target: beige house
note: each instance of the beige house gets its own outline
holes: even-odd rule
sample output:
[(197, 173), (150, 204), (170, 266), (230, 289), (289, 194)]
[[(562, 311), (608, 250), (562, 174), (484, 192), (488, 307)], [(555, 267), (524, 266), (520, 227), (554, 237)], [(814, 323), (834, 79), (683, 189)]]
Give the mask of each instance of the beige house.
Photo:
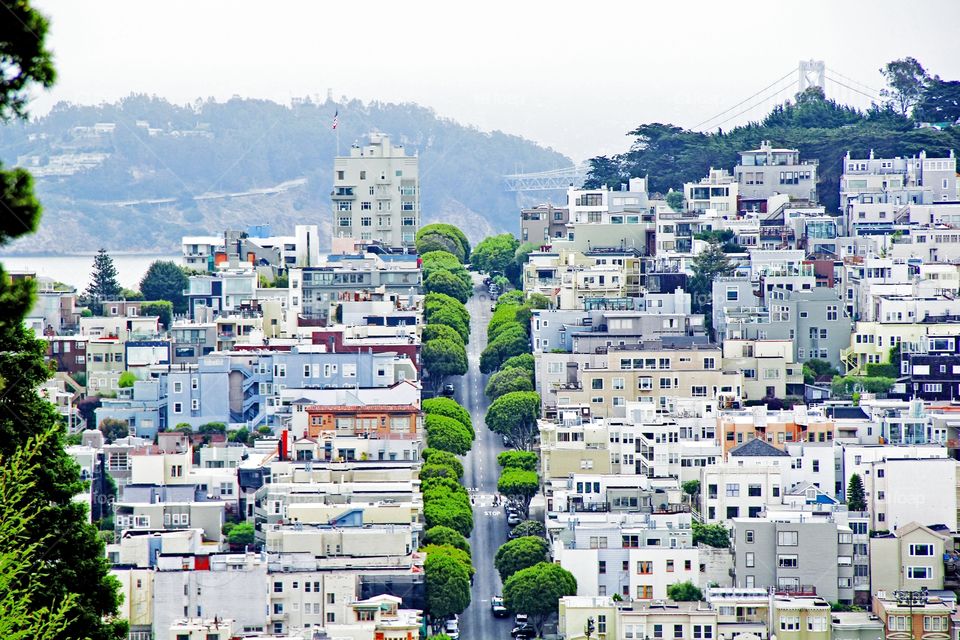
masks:
[(874, 593), (881, 591), (891, 593), (897, 590), (918, 590), (925, 588), (932, 590), (940, 590), (944, 588), (944, 551), (953, 551), (953, 542), (950, 536), (913, 522), (899, 528), (896, 532), (870, 538), (870, 563), (871, 589)]
[(743, 372), (743, 400), (756, 400), (766, 398), (784, 398), (797, 388), (802, 391), (804, 381), (803, 377), (802, 364), (795, 362), (793, 344), (791, 340), (768, 340), (728, 339), (723, 341), (723, 369)]
[(588, 404), (594, 417), (624, 417), (627, 402), (636, 401), (667, 409), (675, 408), (679, 400), (687, 398), (717, 400), (721, 406), (741, 401), (743, 388), (743, 375), (741, 371), (725, 371), (722, 365), (723, 357), (719, 345), (687, 343), (668, 346), (664, 341), (655, 340), (641, 345), (613, 346), (597, 349), (598, 353), (537, 353), (537, 379), (547, 414), (559, 406)]

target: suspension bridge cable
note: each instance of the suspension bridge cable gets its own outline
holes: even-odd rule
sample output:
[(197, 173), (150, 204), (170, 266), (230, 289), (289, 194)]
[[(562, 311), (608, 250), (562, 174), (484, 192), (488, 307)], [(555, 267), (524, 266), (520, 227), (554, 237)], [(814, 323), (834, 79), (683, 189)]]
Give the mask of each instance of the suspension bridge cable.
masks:
[(831, 68), (826, 68), (825, 71), (833, 74), (862, 87), (866, 89), (875, 94), (879, 95), (879, 91), (876, 89), (844, 74)]
[(871, 95), (865, 92), (850, 86), (836, 79), (837, 78), (827, 77), (827, 79), (849, 90), (859, 94), (870, 99), (871, 101), (876, 102), (880, 101), (880, 97), (876, 95)]
[(691, 130), (699, 129), (701, 126), (718, 118), (758, 96), (779, 83), (783, 80), (796, 72), (793, 68), (790, 71), (782, 76), (766, 87), (738, 103), (712, 117), (707, 119), (692, 127)]
[(793, 81), (770, 96), (764, 98), (750, 106), (730, 116), (723, 120), (712, 125), (711, 128), (718, 127), (740, 116), (765, 103), (769, 100), (775, 97), (785, 90), (789, 90), (798, 85), (800, 81), (796, 80)]

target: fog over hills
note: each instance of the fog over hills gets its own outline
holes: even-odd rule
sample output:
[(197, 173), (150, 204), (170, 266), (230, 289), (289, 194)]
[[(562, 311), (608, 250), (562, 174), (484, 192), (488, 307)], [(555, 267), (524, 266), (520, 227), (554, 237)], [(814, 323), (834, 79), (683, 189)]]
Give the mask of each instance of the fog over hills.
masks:
[(17, 164), (34, 172), (44, 214), (39, 232), (8, 248), (8, 253), (84, 253), (103, 247), (117, 251), (165, 252), (178, 250), (181, 235), (210, 233), (269, 221), (276, 233), (290, 232), (296, 223), (316, 222), (327, 237), (331, 221), (329, 197), (338, 138), (331, 128), (333, 114), (339, 110), (340, 152), (345, 154), (370, 131), (381, 131), (419, 155), (424, 223), (441, 220), (459, 225), (476, 240), (495, 232), (516, 231), (518, 214), (515, 194), (505, 191), (501, 175), (521, 171), (540, 171), (570, 166), (571, 159), (523, 138), (497, 131), (488, 133), (441, 117), (428, 108), (412, 104), (400, 104), (295, 100), (291, 107), (264, 100), (234, 98), (226, 102), (198, 101), (191, 105), (175, 105), (161, 98), (135, 95), (113, 104), (85, 106), (60, 103), (41, 119), (0, 128), (0, 158), (6, 166)]

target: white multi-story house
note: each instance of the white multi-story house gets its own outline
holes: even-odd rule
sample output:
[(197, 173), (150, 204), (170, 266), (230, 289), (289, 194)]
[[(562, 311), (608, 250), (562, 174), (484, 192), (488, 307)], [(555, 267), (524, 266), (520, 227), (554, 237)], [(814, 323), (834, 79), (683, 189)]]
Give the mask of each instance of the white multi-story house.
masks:
[(345, 251), (352, 253), (356, 243), (370, 244), (376, 241), (390, 248), (408, 250), (414, 246), (415, 235), (420, 225), (421, 214), (418, 157), (407, 155), (402, 145), (393, 145), (387, 135), (370, 134), (368, 143), (363, 146), (353, 145), (348, 156), (338, 156), (334, 162), (333, 203), (333, 252)]

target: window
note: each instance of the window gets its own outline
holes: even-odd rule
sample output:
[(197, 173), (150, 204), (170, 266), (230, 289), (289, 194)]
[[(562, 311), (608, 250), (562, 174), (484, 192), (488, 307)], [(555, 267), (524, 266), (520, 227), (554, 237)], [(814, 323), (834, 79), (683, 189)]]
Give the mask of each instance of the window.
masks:
[(745, 566), (748, 568), (755, 568), (755, 552), (747, 552), (745, 555)]
[(947, 622), (947, 617), (943, 616), (924, 616), (923, 621), (924, 631), (948, 631)]
[(666, 562), (666, 571), (669, 572), (674, 572), (675, 568), (674, 564), (674, 560), (670, 559), (669, 558)]
[(909, 544), (909, 556), (934, 556), (934, 545), (930, 544)]
[(798, 546), (798, 531), (778, 531), (778, 546)]
[(715, 359), (711, 357), (703, 359), (703, 369), (715, 369)]
[(683, 638), (683, 624), (673, 624), (673, 638), (678, 640)]
[(327, 604), (331, 605), (335, 604), (335, 593), (327, 593), (326, 598)]
[(636, 565), (637, 567), (637, 575), (649, 575), (653, 573), (652, 561), (637, 561)]
[(191, 402), (191, 410), (194, 411), (198, 411), (199, 409), (199, 399), (192, 399)]
[(778, 555), (778, 568), (798, 568), (798, 555)]
[(606, 615), (601, 614), (597, 616), (597, 632), (600, 634), (605, 634), (607, 630), (607, 626)]
[(173, 392), (178, 394), (182, 392), (182, 382), (178, 381), (175, 381), (173, 385)]
[(183, 407), (182, 403), (178, 402), (177, 402), (173, 404), (173, 413), (176, 414), (181, 414), (183, 411)]
[(932, 568), (925, 566), (920, 567), (914, 566), (909, 566), (907, 573), (907, 578), (915, 580), (927, 580), (932, 578)]
[(726, 496), (731, 497), (739, 497), (740, 493), (740, 485), (737, 483), (727, 483), (726, 486)]
[(780, 615), (780, 631), (800, 631), (800, 619), (799, 615)]
[(591, 388), (594, 390), (601, 390), (604, 388), (603, 379), (601, 378), (593, 378), (591, 381)]
[(748, 487), (748, 496), (753, 497), (761, 497), (762, 494), (761, 489), (761, 485), (757, 484), (749, 484)]
[(755, 538), (755, 532), (752, 530), (746, 530), (745, 533), (745, 542), (748, 543), (753, 543)]
[(691, 395), (694, 397), (707, 397), (707, 386), (691, 386)]

